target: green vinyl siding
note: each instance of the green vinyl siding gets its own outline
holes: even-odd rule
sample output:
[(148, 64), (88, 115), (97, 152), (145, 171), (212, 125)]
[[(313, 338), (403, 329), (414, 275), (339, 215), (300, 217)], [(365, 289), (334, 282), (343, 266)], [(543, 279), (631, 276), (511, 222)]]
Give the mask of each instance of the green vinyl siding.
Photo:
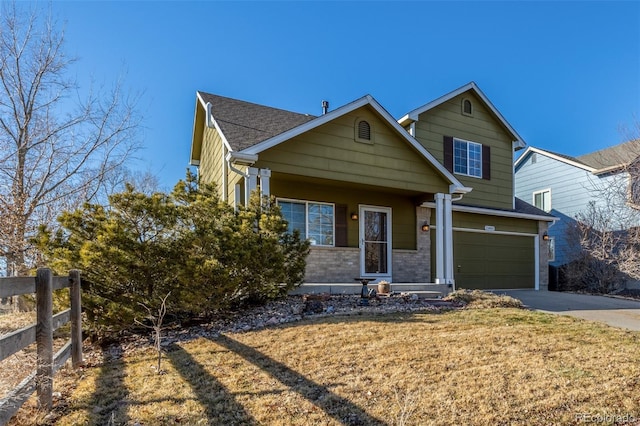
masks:
[[(485, 230), (485, 226), (493, 227), (495, 231), (504, 232), (510, 232), (534, 235), (538, 234), (538, 222), (534, 220), (481, 214), (476, 213), (458, 212), (454, 211), (452, 215), (452, 224), (454, 228), (459, 228), (479, 230)], [(437, 226), (435, 209), (432, 209), (430, 223)]]
[[(420, 115), (418, 120), (415, 124), (415, 137), (438, 161), (444, 164), (443, 137), (450, 136), (468, 141), (479, 143), (490, 147), (491, 169), (491, 179), (487, 180), (456, 174), (455, 175), (464, 185), (473, 188), (472, 192), (464, 196), (463, 203), (471, 205), (496, 208), (513, 208), (513, 193), (512, 142), (513, 138), (507, 130), (493, 115), (480, 99), (471, 92), (466, 92)], [(468, 116), (461, 113), (462, 98), (469, 98), (473, 103), (473, 116)]]
[(216, 129), (209, 128), (205, 126), (203, 134), (202, 147), (199, 170), (200, 178), (203, 182), (216, 184), (220, 191), (222, 183), (222, 168), (223, 164), (222, 159), (222, 155), (223, 143), (221, 138)]
[(538, 234), (538, 222), (533, 220), (496, 216), (459, 212), (453, 212), (453, 227), (458, 228), (485, 229), (485, 226), (491, 226), (495, 228), (495, 231), (514, 232), (528, 234)]
[[(448, 184), (438, 171), (373, 111), (366, 106), (291, 139), (261, 153), (255, 167), (268, 168), (275, 172), (329, 179), (340, 181), (409, 191), (434, 193), (447, 191)], [(372, 136), (372, 143), (357, 142), (354, 138), (354, 129), (358, 119), (365, 119), (371, 124)]]
[(352, 247), (359, 247), (359, 235), (358, 220), (350, 220), (350, 213), (359, 213), (359, 205), (390, 207), (392, 211), (392, 249), (416, 249), (416, 236), (417, 232), (416, 215), (416, 209), (411, 197), (403, 195), (376, 191), (372, 188), (356, 187), (347, 187), (338, 183), (332, 183), (324, 181), (297, 180), (292, 176), (283, 177), (273, 174), (271, 180), (271, 194), (278, 198), (339, 204), (347, 205), (347, 246)]

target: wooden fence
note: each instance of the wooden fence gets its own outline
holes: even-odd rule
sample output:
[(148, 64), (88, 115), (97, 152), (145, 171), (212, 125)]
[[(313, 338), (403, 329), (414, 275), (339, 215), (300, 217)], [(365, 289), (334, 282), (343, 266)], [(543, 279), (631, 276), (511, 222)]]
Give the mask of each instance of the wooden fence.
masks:
[[(39, 407), (50, 411), (52, 405), (53, 375), (71, 356), (74, 369), (82, 363), (81, 293), (80, 271), (72, 270), (66, 277), (54, 276), (49, 268), (37, 269), (37, 277), (18, 277), (0, 278), (0, 298), (4, 298), (34, 293), (36, 297), (37, 323), (13, 332), (0, 338), (0, 362), (36, 341), (37, 350), (37, 368), (6, 396), (0, 400), (0, 425), (5, 425), (30, 396), (37, 391)], [(71, 308), (53, 316), (53, 291), (70, 287)], [(71, 321), (71, 337), (57, 353), (53, 354), (53, 331)]]

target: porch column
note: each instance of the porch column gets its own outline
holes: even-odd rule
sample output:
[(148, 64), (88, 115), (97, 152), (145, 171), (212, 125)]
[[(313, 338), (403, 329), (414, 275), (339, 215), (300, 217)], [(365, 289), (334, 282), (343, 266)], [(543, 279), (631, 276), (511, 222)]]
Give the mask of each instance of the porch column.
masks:
[(259, 173), (259, 169), (253, 167), (249, 167), (248, 170), (247, 177), (245, 177), (245, 206), (248, 206), (250, 198), (252, 192), (257, 189), (257, 178)]
[(444, 194), (440, 193), (435, 193), (436, 214), (435, 218), (436, 226), (436, 270), (435, 284), (442, 284), (446, 283), (445, 279), (444, 258), (445, 260), (444, 245)]
[[(444, 226), (445, 266), (445, 280), (447, 284), (454, 284), (454, 268), (453, 247), (452, 212), (452, 205), (451, 194), (444, 194)], [(454, 286), (453, 290), (455, 290)]]
[(222, 183), (221, 194), (223, 203), (228, 201), (228, 164), (226, 160), (227, 152), (226, 146), (222, 142), (222, 150), (221, 148), (222, 154)]
[(236, 184), (235, 186), (234, 199), (234, 209), (237, 213), (239, 207), (241, 203), (241, 186), (240, 184)]
[(270, 182), (271, 170), (269, 169), (260, 169), (260, 174), (259, 172), (260, 180), (260, 186), (261, 198), (264, 197), (270, 197)]

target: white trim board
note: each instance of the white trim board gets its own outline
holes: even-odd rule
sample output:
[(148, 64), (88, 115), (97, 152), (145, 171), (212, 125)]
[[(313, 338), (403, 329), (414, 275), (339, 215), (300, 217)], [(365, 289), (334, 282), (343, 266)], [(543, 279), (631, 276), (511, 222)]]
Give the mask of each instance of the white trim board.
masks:
[(529, 146), (526, 150), (514, 163), (514, 168), (518, 168), (525, 159), (531, 153), (536, 153), (553, 159), (579, 168), (587, 171), (591, 173), (596, 173), (598, 170), (581, 163), (573, 161), (569, 159), (555, 154), (541, 149)]
[[(528, 219), (538, 220), (550, 222), (555, 222), (560, 219), (556, 217), (553, 217), (529, 214), (514, 212), (495, 210), (487, 208), (455, 205), (451, 206), (453, 211), (461, 212), (474, 213), (492, 216)], [(420, 206), (430, 208), (435, 208), (435, 202), (424, 202)]]

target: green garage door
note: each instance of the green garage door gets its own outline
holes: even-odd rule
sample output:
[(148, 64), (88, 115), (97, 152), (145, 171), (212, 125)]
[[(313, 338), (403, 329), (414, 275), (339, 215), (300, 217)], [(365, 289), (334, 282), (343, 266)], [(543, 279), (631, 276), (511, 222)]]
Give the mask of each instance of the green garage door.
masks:
[(454, 244), (454, 276), (457, 288), (472, 289), (494, 289), (535, 288), (535, 266), (534, 237), (529, 237), (456, 231), (453, 236)]

